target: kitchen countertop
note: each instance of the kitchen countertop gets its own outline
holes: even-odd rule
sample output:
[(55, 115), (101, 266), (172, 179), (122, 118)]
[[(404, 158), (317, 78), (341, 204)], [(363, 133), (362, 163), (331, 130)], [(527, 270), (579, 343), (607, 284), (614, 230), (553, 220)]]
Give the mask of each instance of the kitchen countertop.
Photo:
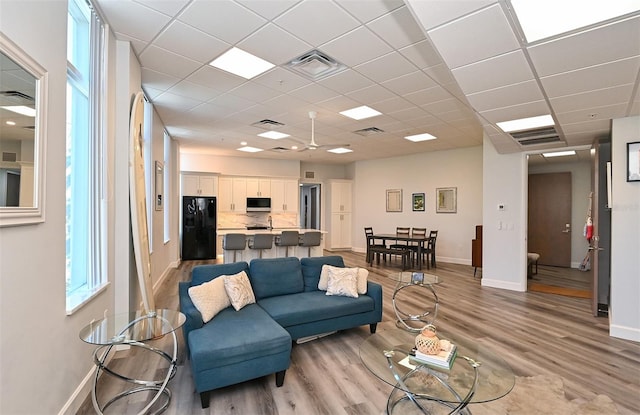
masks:
[(321, 230), (312, 229), (290, 228), (275, 228), (271, 230), (266, 229), (248, 230), (245, 228), (241, 228), (231, 229), (225, 228), (227, 229), (218, 229), (216, 234), (223, 236), (230, 233), (242, 233), (248, 236), (259, 234), (267, 234), (280, 235), (284, 231), (294, 230), (300, 233), (313, 232), (319, 231), (323, 234), (327, 234), (327, 231)]

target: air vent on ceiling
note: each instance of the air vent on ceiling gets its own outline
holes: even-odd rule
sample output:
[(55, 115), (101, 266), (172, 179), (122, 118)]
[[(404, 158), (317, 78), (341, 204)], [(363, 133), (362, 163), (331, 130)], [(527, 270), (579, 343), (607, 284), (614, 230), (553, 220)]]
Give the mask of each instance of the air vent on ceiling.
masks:
[(510, 133), (511, 136), (520, 144), (524, 146), (529, 145), (542, 144), (562, 141), (554, 127), (542, 127), (544, 128), (539, 128)]
[(270, 128), (284, 126), (284, 124), (279, 122), (268, 119), (264, 119), (259, 121), (252, 124), (251, 125), (253, 126), (266, 128)]
[(366, 128), (355, 131), (353, 132), (355, 133), (362, 136), (369, 136), (382, 133), (385, 131), (375, 127), (368, 127), (370, 128)]
[(290, 151), (290, 149), (283, 147), (279, 147), (279, 146), (271, 149), (271, 151), (280, 152), (286, 152)]
[(0, 91), (0, 95), (16, 98), (24, 99), (25, 100), (34, 101), (34, 98), (21, 92), (12, 90), (9, 90), (5, 91)]
[(305, 171), (305, 179), (311, 179), (315, 178), (315, 172), (313, 171)]
[(347, 66), (337, 61), (319, 50), (312, 50), (298, 57), (297, 57), (286, 63), (286, 67), (307, 78), (316, 81), (335, 74), (347, 69)]
[(17, 153), (13, 152), (2, 152), (2, 161), (5, 162), (16, 162), (17, 160)]
[(23, 129), (30, 130), (35, 130), (35, 126), (26, 126), (22, 127)]

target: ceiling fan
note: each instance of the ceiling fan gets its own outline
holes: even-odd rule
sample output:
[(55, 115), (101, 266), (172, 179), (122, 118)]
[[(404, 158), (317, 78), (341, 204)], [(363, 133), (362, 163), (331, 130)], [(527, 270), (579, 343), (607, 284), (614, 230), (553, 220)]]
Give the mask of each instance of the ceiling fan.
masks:
[(306, 146), (302, 149), (298, 151), (314, 150), (322, 148), (328, 148), (349, 147), (351, 144), (338, 144), (324, 145), (320, 145), (315, 142), (315, 119), (317, 115), (317, 111), (309, 111), (309, 117), (311, 120), (311, 139), (309, 143), (304, 145)]

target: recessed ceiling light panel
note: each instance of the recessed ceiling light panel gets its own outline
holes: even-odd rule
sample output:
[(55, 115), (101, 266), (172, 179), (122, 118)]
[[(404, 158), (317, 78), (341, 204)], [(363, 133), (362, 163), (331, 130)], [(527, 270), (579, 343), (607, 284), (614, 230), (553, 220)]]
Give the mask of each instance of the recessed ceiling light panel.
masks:
[(26, 106), (1, 106), (0, 108), (16, 113), (27, 116), (31, 117), (35, 117), (36, 115), (36, 110), (33, 108)]
[(264, 150), (262, 149), (249, 146), (245, 146), (240, 148), (236, 149), (239, 151), (240, 151), (252, 153), (260, 152)]
[(353, 119), (358, 120), (369, 118), (377, 116), (382, 114), (380, 112), (367, 106), (362, 106), (360, 107), (354, 108), (340, 112), (340, 114)]
[(567, 156), (576, 155), (576, 152), (573, 150), (568, 150), (566, 151), (561, 151), (546, 153), (542, 153), (542, 154), (545, 158), (556, 157)]
[(238, 48), (234, 47), (211, 62), (210, 65), (217, 68), (242, 77), (246, 79), (250, 79), (274, 67), (275, 65), (258, 57), (248, 53)]
[(282, 133), (275, 131), (266, 131), (268, 132), (258, 134), (258, 136), (262, 137), (276, 140), (288, 137), (291, 135), (283, 133)]
[(405, 136), (404, 138), (410, 141), (417, 142), (425, 141), (430, 140), (436, 139), (436, 137), (430, 134), (426, 133), (422, 133), (422, 134), (413, 135), (409, 136)]
[(549, 115), (544, 115), (540, 116), (526, 118), (508, 121), (500, 122), (495, 124), (505, 132), (509, 132), (526, 130), (536, 128), (551, 126), (555, 125), (553, 118)]
[(326, 151), (329, 152), (337, 154), (342, 154), (346, 153), (353, 152), (353, 150), (347, 148), (340, 147), (338, 148), (331, 149)]

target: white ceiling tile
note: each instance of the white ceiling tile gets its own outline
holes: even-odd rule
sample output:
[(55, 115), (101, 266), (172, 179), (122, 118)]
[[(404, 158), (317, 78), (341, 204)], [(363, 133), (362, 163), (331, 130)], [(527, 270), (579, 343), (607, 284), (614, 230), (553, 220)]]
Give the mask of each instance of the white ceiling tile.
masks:
[(455, 98), (449, 98), (444, 100), (431, 103), (420, 106), (426, 110), (430, 113), (437, 116), (441, 113), (445, 113), (450, 111), (459, 110), (461, 109), (461, 105), (459, 100)]
[(147, 85), (144, 85), (143, 88), (144, 93), (146, 97), (150, 100), (152, 100), (165, 91), (163, 90), (156, 89)]
[(341, 93), (346, 93), (361, 89), (370, 85), (370, 81), (359, 73), (353, 70), (347, 70), (319, 81), (318, 82), (319, 84)]
[(595, 120), (600, 120), (604, 119), (606, 120), (625, 117), (628, 105), (627, 103), (626, 103), (582, 109), (575, 111), (560, 113), (556, 113), (557, 120), (563, 125), (573, 123)]
[(378, 85), (375, 85), (351, 92), (345, 95), (351, 98), (362, 103), (366, 103), (377, 102), (381, 101), (395, 97), (394, 93), (383, 87)]
[(235, 96), (243, 98), (255, 103), (266, 101), (272, 99), (277, 93), (272, 89), (262, 85), (253, 83), (245, 83), (229, 92)]
[(586, 132), (582, 132), (567, 134), (565, 136), (566, 141), (569, 146), (574, 146), (589, 145), (593, 144), (594, 139), (599, 137), (602, 138), (606, 138), (609, 136), (608, 131), (588, 131)]
[(403, 75), (418, 69), (398, 52), (393, 52), (361, 65), (356, 66), (354, 69), (369, 78), (380, 83)]
[(140, 40), (147, 41), (151, 41), (166, 24), (170, 21), (170, 17), (157, 11), (140, 4), (130, 1), (118, 0), (100, 1), (100, 6), (108, 22), (116, 27), (120, 28), (119, 32)]
[(312, 83), (292, 91), (289, 94), (297, 97), (304, 100), (314, 100), (318, 102), (324, 101), (330, 99), (335, 98), (340, 95), (340, 94), (333, 90), (325, 87), (316, 83)]
[(482, 117), (488, 121), (494, 123), (518, 119), (550, 114), (551, 112), (545, 100), (539, 100), (541, 101), (528, 102), (523, 104), (510, 106), (488, 111), (481, 112)]
[[(366, 27), (362, 26), (323, 45), (321, 50), (336, 60), (348, 66), (355, 66), (379, 57), (392, 51), (392, 48), (369, 30)], [(356, 49), (352, 45), (360, 45)]]
[(402, 7), (367, 24), (370, 29), (396, 49), (402, 48), (412, 44), (416, 43), (425, 39), (425, 34), (413, 17), (407, 7)]
[(281, 65), (302, 54), (313, 48), (309, 44), (299, 39), (275, 25), (270, 23), (255, 32), (247, 38), (237, 44), (239, 48), (255, 55), (276, 65)]
[(187, 111), (202, 103), (201, 101), (187, 97), (174, 94), (168, 92), (164, 92), (157, 97), (154, 101), (154, 106), (157, 106), (165, 108), (174, 109), (186, 112)]
[(395, 112), (415, 107), (414, 105), (408, 101), (398, 96), (395, 97), (387, 100), (376, 102), (373, 106), (375, 109), (383, 113), (388, 113)]
[(317, 47), (341, 35), (354, 29), (359, 26), (359, 22), (343, 10), (333, 3), (318, 1), (306, 1), (298, 4), (273, 21), (279, 26), (315, 47)]
[(342, 95), (330, 99), (319, 102), (318, 106), (323, 108), (326, 110), (334, 112), (339, 112), (362, 105), (360, 103), (348, 97)]
[(217, 97), (209, 102), (210, 104), (231, 110), (234, 112), (240, 111), (255, 104), (255, 101), (248, 99), (243, 98), (232, 93), (227, 93)]
[(473, 107), (479, 112), (486, 111), (492, 109), (508, 107), (529, 102), (544, 100), (544, 98), (536, 82), (534, 81), (527, 81), (522, 83), (468, 95), (467, 98)]
[(280, 93), (287, 93), (302, 87), (311, 83), (312, 82), (288, 70), (281, 67), (276, 67), (260, 75), (252, 80), (257, 84), (263, 85), (271, 89)]
[[(150, 46), (141, 54), (140, 59), (142, 67), (164, 73), (181, 78), (188, 76), (203, 65), (201, 63), (184, 57), (155, 46)], [(166, 65), (166, 62), (171, 62), (171, 65)]]
[(136, 56), (139, 56), (144, 49), (149, 45), (149, 42), (134, 38), (125, 34), (120, 32), (116, 32), (116, 36), (119, 41), (130, 42), (131, 45)]
[[(537, 73), (541, 77), (560, 73), (634, 56), (640, 55), (640, 15), (614, 25), (608, 25), (530, 47), (528, 51)], [(612, 39), (626, 39), (622, 42), (612, 41)]]
[(168, 89), (172, 86), (180, 81), (180, 78), (172, 76), (146, 68), (142, 68), (141, 71), (142, 77), (142, 81), (144, 85), (160, 90), (164, 91)]
[(540, 78), (546, 92), (549, 98), (580, 93), (596, 89), (601, 89), (636, 82), (640, 65), (640, 56), (594, 66), (569, 72)]
[(519, 44), (499, 4), (496, 4), (487, 8), (437, 28), (428, 32), (433, 43), (437, 48), (448, 66), (452, 69), (512, 51), (518, 48)]
[(444, 86), (450, 84), (454, 84), (456, 83), (455, 79), (452, 74), (448, 67), (444, 64), (436, 65), (422, 70), (435, 81), (439, 84)]
[(523, 53), (520, 49), (512, 52), (454, 69), (452, 73), (465, 94), (469, 94), (496, 88), (501, 86), (524, 82), (535, 78)]
[(431, 88), (438, 85), (433, 80), (421, 71), (418, 71), (383, 82), (383, 86), (400, 95), (408, 94), (419, 89)]
[(362, 23), (366, 23), (372, 20), (388, 13), (400, 7), (404, 6), (403, 0), (336, 0), (337, 3)]
[(598, 134), (610, 131), (610, 120), (595, 120), (593, 121), (587, 121), (575, 123), (564, 124), (563, 123), (561, 127), (564, 134), (571, 134), (587, 132), (588, 133)]
[(460, 17), (484, 7), (490, 4), (496, 3), (496, 0), (458, 0), (454, 1), (446, 0), (406, 0), (406, 2), (426, 30), (429, 30), (435, 27)]
[(239, 3), (250, 9), (264, 18), (268, 20), (272, 20), (300, 1), (301, 0), (235, 0)]
[(401, 110), (387, 113), (389, 116), (399, 121), (403, 121), (403, 122), (411, 120), (427, 118), (431, 115), (422, 109), (418, 107), (413, 106), (406, 109)]
[(183, 23), (178, 21), (174, 21), (153, 42), (154, 45), (164, 49), (186, 57), (201, 63), (208, 63), (231, 47), (229, 44)]
[(207, 87), (187, 81), (181, 81), (166, 91), (168, 92), (177, 95), (185, 97), (191, 97), (197, 100), (202, 101), (208, 101), (220, 95), (220, 92), (212, 88)]
[(236, 3), (229, 0), (218, 0), (214, 1), (204, 0), (194, 0), (180, 15), (178, 19), (183, 22), (193, 26), (228, 43), (233, 44), (246, 37), (267, 22), (265, 19)]
[(401, 49), (398, 51), (420, 69), (423, 69), (437, 65), (444, 64), (439, 54), (428, 39), (426, 39)]
[(552, 107), (556, 113), (567, 112), (580, 109), (589, 108), (601, 105), (611, 105), (619, 103), (629, 103), (633, 89), (633, 84), (627, 84), (609, 88), (599, 89), (573, 95), (568, 95), (550, 99)]
[(212, 67), (207, 64), (192, 74), (186, 79), (192, 82), (219, 90), (224, 92), (233, 89), (247, 81), (243, 78), (230, 74), (224, 71)]
[(188, 4), (190, 0), (135, 0), (135, 2), (140, 3), (148, 7), (170, 16), (174, 16)]
[(438, 101), (440, 101), (451, 97), (451, 94), (443, 88), (439, 86), (435, 86), (433, 87), (405, 94), (403, 96), (405, 99), (417, 105), (424, 105)]

